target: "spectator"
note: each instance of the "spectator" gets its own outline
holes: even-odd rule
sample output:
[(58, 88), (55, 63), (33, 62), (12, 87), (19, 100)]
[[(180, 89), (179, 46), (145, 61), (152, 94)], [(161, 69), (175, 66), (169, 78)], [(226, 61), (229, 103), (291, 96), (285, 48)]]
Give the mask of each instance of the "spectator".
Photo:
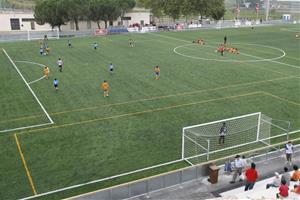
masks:
[(293, 189), (290, 191), (300, 195), (300, 184), (298, 185), (294, 185), (294, 189)]
[(242, 158), (243, 162), (243, 169), (244, 171), (246, 167), (250, 167), (252, 162), (253, 162), (251, 158), (249, 158), (247, 159), (243, 154)]
[(284, 180), (281, 181), (281, 186), (279, 188), (279, 193), (276, 194), (276, 197), (279, 198), (284, 198), (288, 197), (288, 194), (289, 188), (286, 184), (286, 181)]
[(300, 171), (298, 170), (298, 166), (296, 165), (293, 166), (294, 171), (291, 178), (291, 181), (296, 181), (300, 180)]
[(246, 178), (245, 191), (252, 190), (256, 181), (258, 177), (258, 173), (256, 169), (255, 170), (256, 166), (255, 163), (251, 163), (251, 168), (247, 169), (245, 174)]
[(288, 168), (286, 167), (284, 167), (284, 173), (282, 174), (281, 181), (284, 180), (286, 181), (286, 185), (289, 186), (290, 184), (291, 176), (289, 172), (288, 173)]
[[(235, 157), (234, 166), (234, 170), (235, 168), (233, 176), (232, 181), (229, 182), (231, 183), (235, 183), (235, 181), (238, 175), (240, 176), (242, 173), (244, 165), (242, 164), (244, 164), (243, 159), (240, 158), (240, 155), (238, 155)], [(241, 179), (240, 180), (241, 182)]]
[(229, 161), (225, 162), (224, 171), (230, 174), (232, 171), (232, 165), (233, 165), (231, 161), (232, 160), (227, 160)]
[(278, 172), (275, 172), (275, 176), (272, 183), (266, 185), (266, 189), (270, 188), (271, 187), (279, 187), (281, 182), (281, 180)]
[(286, 155), (287, 163), (291, 165), (292, 161), (293, 147), (293, 145), (291, 141), (289, 141), (285, 146), (285, 151)]

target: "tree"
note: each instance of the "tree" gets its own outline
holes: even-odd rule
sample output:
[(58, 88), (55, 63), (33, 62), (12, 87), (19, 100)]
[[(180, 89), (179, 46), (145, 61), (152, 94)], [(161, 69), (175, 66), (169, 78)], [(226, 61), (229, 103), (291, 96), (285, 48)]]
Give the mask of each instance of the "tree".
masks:
[(224, 15), (226, 11), (225, 8), (224, 1), (222, 0), (210, 0), (209, 3), (210, 4), (209, 7), (209, 17), (210, 15), (213, 19), (217, 20), (220, 20)]
[(174, 21), (180, 17), (181, 13), (182, 0), (166, 0), (165, 4), (163, 4), (164, 13), (170, 16)]
[(89, 2), (87, 18), (92, 21), (96, 22), (99, 29), (101, 28), (100, 26), (100, 22), (102, 18), (103, 12), (103, 2), (104, 4), (103, 0), (90, 0)]
[(118, 19), (118, 18), (121, 14), (121, 10), (119, 6), (118, 8), (118, 0), (103, 0), (103, 3), (101, 7), (102, 9), (100, 17), (101, 17), (101, 20), (105, 22), (105, 28), (107, 28), (108, 22), (110, 22)]
[(186, 21), (187, 24), (187, 17), (194, 14), (193, 6), (191, 1), (189, 0), (183, 0), (181, 8), (181, 12), (184, 17), (185, 15)]
[(196, 14), (200, 15), (201, 20), (202, 20), (204, 16), (209, 16), (209, 5), (213, 5), (208, 3), (210, 2), (209, 1), (211, 0), (191, 0), (192, 5), (193, 9), (194, 7), (193, 12)]
[(78, 0), (60, 0), (62, 8), (66, 11), (68, 18), (69, 21), (74, 21), (76, 29), (77, 30), (79, 30), (79, 25), (78, 27), (79, 20), (84, 19), (86, 19), (87, 7), (88, 5), (86, 1)]
[(57, 26), (59, 29), (60, 30), (61, 25), (63, 25), (66, 23), (67, 19), (67, 14), (60, 4), (60, 0), (37, 0), (36, 3), (36, 5), (34, 9), (34, 16), (37, 23), (41, 25), (47, 23), (49, 23), (51, 25), (52, 29)]
[(123, 26), (123, 18), (126, 12), (127, 12), (135, 7), (136, 3), (136, 1), (134, 0), (118, 0), (118, 6), (121, 12), (121, 22)]
[(164, 1), (166, 0), (139, 0), (139, 3), (143, 5), (146, 9), (147, 8), (151, 9), (152, 14), (157, 17), (160, 17), (164, 15)]

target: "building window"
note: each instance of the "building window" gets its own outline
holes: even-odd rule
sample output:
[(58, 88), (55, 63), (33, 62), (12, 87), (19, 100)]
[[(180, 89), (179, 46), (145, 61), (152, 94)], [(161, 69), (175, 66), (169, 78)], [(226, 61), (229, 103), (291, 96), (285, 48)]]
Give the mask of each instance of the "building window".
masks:
[(140, 23), (141, 26), (144, 26), (144, 20), (141, 20)]
[(22, 22), (30, 22), (35, 21), (34, 18), (22, 18)]
[(91, 29), (91, 25), (92, 27), (91, 22), (91, 21), (87, 21), (87, 29)]
[(127, 21), (131, 20), (131, 17), (122, 17), (121, 19), (125, 21), (126, 19)]
[(10, 20), (11, 26), (11, 30), (20, 30), (20, 20), (17, 18), (11, 18)]
[(113, 21), (109, 21), (109, 26), (113, 26)]

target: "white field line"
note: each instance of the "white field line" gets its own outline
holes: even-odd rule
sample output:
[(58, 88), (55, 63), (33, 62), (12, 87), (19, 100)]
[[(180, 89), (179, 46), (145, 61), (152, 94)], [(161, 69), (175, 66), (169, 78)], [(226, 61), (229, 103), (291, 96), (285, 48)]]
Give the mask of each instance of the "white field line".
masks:
[(37, 65), (42, 67), (42, 68), (46, 66), (46, 65), (41, 64), (39, 63), (28, 61), (15, 61), (13, 62), (20, 63), (25, 63)]
[[(26, 200), (33, 199), (39, 197), (45, 196), (51, 194), (53, 194), (59, 192), (84, 186), (89, 185), (94, 183), (98, 183), (104, 181), (109, 180), (120, 177), (132, 174), (143, 171), (159, 167), (175, 163), (183, 161), (185, 159), (181, 159), (177, 160), (162, 164), (145, 168), (117, 175), (105, 178), (92, 181), (67, 187), (56, 190), (51, 191), (33, 196), (28, 197), (20, 199), (21, 200)], [(173, 37), (159, 35), (157, 36), (169, 38), (175, 40), (186, 42), (188, 42), (190, 41), (178, 39)], [(300, 129), (292, 132), (290, 132), (290, 134), (298, 132), (300, 132)], [(158, 34), (149, 33), (148, 34), (156, 35)], [(283, 63), (277, 62), (280, 64), (285, 64), (287, 63)], [(296, 67), (298, 68), (297, 65)]]
[(42, 77), (36, 80), (32, 81), (28, 83), (29, 85), (37, 82), (45, 78), (47, 76), (42, 76)]
[[(65, 191), (67, 190), (76, 188), (88, 185), (95, 183), (98, 183), (104, 181), (109, 180), (120, 177), (132, 174), (159, 167), (164, 166), (175, 163), (180, 162), (185, 160), (187, 159), (181, 159), (177, 160), (165, 163), (158, 165), (153, 166), (129, 172), (113, 176), (105, 178), (92, 181), (67, 187), (43, 193), (37, 195), (24, 198), (20, 199), (21, 200), (27, 200), (36, 198), (59, 192)], [(288, 133), (290, 134), (300, 132), (300, 129), (290, 132)], [(192, 165), (192, 163), (188, 162), (188, 163)]]
[[(300, 69), (300, 67), (298, 66), (293, 65), (285, 63), (280, 62), (275, 60), (264, 60), (267, 61), (275, 63), (280, 64), (291, 67), (295, 68)], [(239, 52), (241, 53), (240, 54), (251, 57), (259, 59), (264, 59), (264, 58), (248, 54), (244, 53)]]
[(183, 159), (178, 159), (180, 160), (177, 160), (161, 164), (145, 168), (144, 168), (129, 172), (105, 178), (92, 181), (80, 184), (74, 185), (69, 187), (63, 188), (56, 190), (51, 191), (44, 193), (39, 194), (37, 195), (24, 198), (20, 199), (21, 200), (26, 200), (33, 199), (39, 197), (40, 197), (51, 194), (63, 191), (80, 187), (88, 185), (95, 183), (98, 183), (104, 181), (113, 179), (124, 176), (140, 172), (147, 170), (153, 169), (155, 168), (164, 166), (172, 164), (183, 161)]
[[(47, 66), (39, 63), (28, 61), (13, 61), (16, 63), (26, 63), (41, 66), (39, 67), (45, 68), (43, 67)], [(42, 77), (36, 80), (32, 81), (28, 83), (29, 85), (37, 82), (45, 78), (47, 76), (42, 76)]]
[[(261, 60), (263, 61), (267, 61), (283, 65), (295, 68), (300, 69), (300, 67), (298, 66), (293, 65), (277, 61), (273, 60), (264, 59), (264, 58), (250, 55), (248, 54), (242, 54), (246, 56), (253, 57), (253, 58), (255, 57), (259, 59), (263, 59), (265, 60)], [(190, 43), (190, 41), (179, 39), (174, 37), (159, 35), (160, 34), (149, 33), (149, 34), (157, 36), (171, 39), (179, 41), (186, 42)]]
[[(201, 124), (194, 125), (182, 128), (185, 129), (183, 130), (199, 127), (209, 125), (222, 122), (226, 122), (231, 121), (242, 118), (248, 117), (250, 116), (261, 115), (261, 112), (256, 112), (258, 113), (253, 113), (240, 116), (229, 118), (215, 121)], [(188, 131), (192, 133), (194, 132)]]
[(53, 124), (54, 123), (49, 122), (49, 123), (40, 124), (28, 126), (23, 127), (15, 128), (10, 129), (2, 130), (0, 132), (1, 133), (11, 132), (21, 130), (33, 128), (45, 126)]
[(31, 88), (26, 80), (22, 74), (19, 70), (16, 65), (10, 57), (5, 50), (6, 49), (2, 49), (3, 51), (6, 55), (14, 67), (17, 71), (19, 75), (20, 75), (22, 79), (25, 83), (28, 88), (38, 103), (49, 120), (52, 125), (54, 123), (52, 119), (49, 115), (47, 111), (46, 111), (44, 107), (41, 103), (39, 99), (37, 97), (33, 90)]
[[(210, 61), (223, 62), (231, 62), (246, 63), (250, 63), (267, 61), (271, 61), (280, 59), (284, 57), (285, 57), (286, 53), (283, 50), (269, 46), (261, 45), (253, 45), (256, 46), (261, 46), (277, 50), (278, 51), (282, 52), (282, 55), (273, 58), (267, 59), (259, 57), (254, 57), (258, 59), (252, 60), (232, 60), (234, 59), (226, 60), (214, 59), (199, 57), (192, 56), (181, 53), (176, 50), (183, 47), (186, 48), (189, 46), (195, 45), (197, 44), (184, 44), (186, 45), (181, 45), (174, 48), (173, 51), (175, 53), (184, 57), (188, 57), (188, 58), (204, 60)], [(247, 54), (248, 55), (244, 54), (240, 53), (240, 54), (245, 56), (255, 58), (251, 55)], [(210, 48), (215, 49), (215, 46), (205, 45), (205, 46)], [(251, 44), (247, 44), (245, 45), (249, 45)]]
[(294, 32), (295, 33), (300, 32), (300, 29), (294, 28), (282, 28), (279, 30), (283, 31)]

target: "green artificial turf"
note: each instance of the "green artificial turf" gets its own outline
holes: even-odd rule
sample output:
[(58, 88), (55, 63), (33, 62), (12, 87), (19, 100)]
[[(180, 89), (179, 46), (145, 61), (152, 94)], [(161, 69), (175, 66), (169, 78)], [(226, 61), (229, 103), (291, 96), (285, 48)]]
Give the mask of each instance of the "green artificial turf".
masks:
[[(294, 38), (299, 26), (274, 26), (269, 27), (211, 30), (203, 30), (184, 32), (166, 32), (160, 33), (116, 35), (101, 37), (72, 38), (73, 48), (68, 48), (66, 39), (47, 41), (52, 52), (47, 56), (39, 56), (39, 41), (4, 43), (0, 44), (14, 61), (27, 61), (43, 64), (50, 68), (50, 80), (44, 79), (30, 85), (33, 90), (55, 123), (48, 126), (34, 128), (15, 132), (2, 133), (0, 137), (2, 146), (0, 154), (1, 163), (0, 199), (15, 199), (33, 195), (13, 134), (17, 134), (22, 150), (38, 194), (171, 161), (181, 158), (181, 136), (183, 127), (257, 112), (261, 112), (275, 119), (291, 121), (291, 131), (300, 129), (300, 81), (299, 38)], [(26, 126), (48, 123), (47, 117), (5, 55), (0, 53), (1, 88), (0, 131)], [(43, 197), (49, 199), (58, 199), (183, 167), (186, 163), (180, 163), (102, 183), (87, 186)], [(44, 74), (40, 65), (21, 62), (15, 63), (28, 82), (39, 79)], [(228, 45), (239, 49), (240, 55), (226, 54), (222, 56), (214, 51), (222, 41), (225, 34), (228, 39)], [(106, 79), (110, 85), (110, 96), (104, 99), (100, 84)], [(161, 79), (155, 80), (153, 70), (157, 64), (161, 69)], [(56, 62), (59, 57), (65, 62), (63, 72), (59, 72)], [(197, 38), (203, 38), (207, 43), (203, 46), (192, 44)], [(59, 91), (55, 91), (52, 82), (55, 77), (59, 80)], [(112, 76), (108, 71), (108, 66), (112, 62), (116, 67)], [(129, 48), (129, 37), (135, 41), (135, 48)], [(96, 51), (91, 47), (94, 42), (101, 44)], [(214, 154), (211, 158), (218, 158), (228, 154)], [(284, 141), (285, 137), (271, 141), (272, 143)], [(247, 146), (244, 151), (260, 146), (256, 144), (251, 147)], [(181, 55), (174, 53), (175, 47)]]

